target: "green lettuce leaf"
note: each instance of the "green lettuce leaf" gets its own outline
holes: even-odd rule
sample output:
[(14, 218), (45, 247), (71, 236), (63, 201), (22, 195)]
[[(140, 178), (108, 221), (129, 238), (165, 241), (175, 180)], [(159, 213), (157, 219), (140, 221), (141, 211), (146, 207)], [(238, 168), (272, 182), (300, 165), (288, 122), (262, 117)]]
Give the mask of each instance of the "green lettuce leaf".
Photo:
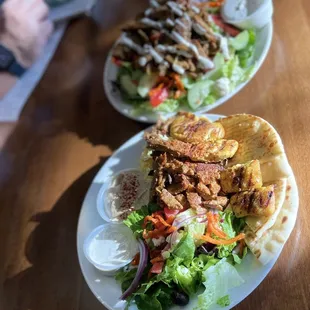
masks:
[(240, 276), (235, 268), (224, 259), (222, 259), (215, 265), (208, 268), (203, 274), (205, 280), (204, 285), (206, 289), (205, 289), (204, 293), (198, 296), (198, 301), (197, 306), (194, 310), (204, 310), (208, 309), (211, 305), (215, 304), (217, 301), (223, 297), (227, 300), (226, 296), (229, 290), (233, 288), (241, 285), (244, 281)]
[(184, 260), (185, 261), (189, 261), (193, 259), (194, 257), (196, 247), (195, 246), (195, 242), (193, 237), (192, 234), (188, 233), (186, 233), (182, 238), (178, 244), (176, 246), (173, 252), (173, 255)]
[(122, 269), (117, 272), (115, 276), (116, 281), (120, 282), (121, 283), (121, 287), (123, 292), (127, 290), (131, 284), (136, 274), (137, 270), (136, 268), (135, 268), (128, 271), (125, 271)]
[[(220, 225), (222, 229), (226, 234), (229, 238), (233, 238), (236, 236), (236, 232), (233, 226), (233, 221), (235, 217), (235, 215), (231, 211), (229, 212), (221, 212), (220, 214), (221, 218), (223, 221)], [(221, 258), (227, 257), (231, 254), (237, 243), (236, 242), (229, 245), (222, 245), (217, 247), (218, 249), (218, 257)]]
[(173, 99), (168, 99), (155, 108), (152, 109), (157, 112), (162, 112), (169, 113), (176, 112), (180, 105), (179, 100)]
[(228, 295), (226, 295), (222, 297), (217, 300), (217, 304), (221, 306), (222, 307), (226, 307), (230, 305), (230, 296)]
[(140, 209), (133, 212), (128, 215), (127, 219), (122, 222), (131, 229), (135, 235), (137, 237), (141, 236), (143, 231), (143, 227), (142, 226), (144, 218), (148, 215), (150, 215), (155, 212), (159, 210), (161, 208), (156, 204), (152, 204), (152, 203), (145, 206), (144, 206)]
[[(206, 226), (205, 223), (201, 223), (198, 222), (194, 223), (193, 223), (185, 227), (189, 234), (191, 234), (193, 236), (199, 236), (204, 235)], [(202, 242), (202, 241), (197, 238), (194, 237), (195, 243), (196, 246), (204, 242)]]

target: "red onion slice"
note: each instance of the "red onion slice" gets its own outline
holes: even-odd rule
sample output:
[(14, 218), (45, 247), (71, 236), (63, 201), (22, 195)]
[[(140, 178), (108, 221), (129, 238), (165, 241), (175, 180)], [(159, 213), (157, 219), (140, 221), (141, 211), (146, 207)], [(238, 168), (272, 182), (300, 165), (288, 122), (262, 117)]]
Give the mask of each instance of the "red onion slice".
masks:
[(147, 265), (148, 254), (148, 250), (146, 245), (140, 238), (138, 241), (139, 243), (140, 259), (137, 272), (136, 273), (135, 277), (129, 288), (124, 292), (120, 298), (122, 300), (124, 300), (132, 294), (137, 288), (141, 279), (143, 272)]

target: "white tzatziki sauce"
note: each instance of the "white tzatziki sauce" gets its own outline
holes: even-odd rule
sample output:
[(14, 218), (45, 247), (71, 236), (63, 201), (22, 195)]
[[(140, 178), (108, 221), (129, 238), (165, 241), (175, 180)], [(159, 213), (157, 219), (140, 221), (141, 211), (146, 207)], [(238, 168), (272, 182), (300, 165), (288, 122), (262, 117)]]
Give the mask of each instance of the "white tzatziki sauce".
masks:
[(134, 236), (129, 228), (122, 224), (105, 224), (94, 231), (94, 234), (89, 237), (85, 246), (85, 251), (92, 264), (99, 269), (109, 271), (116, 270), (127, 264), (131, 261), (138, 251), (138, 244)]
[(234, 20), (240, 20), (244, 19), (252, 14), (262, 5), (264, 1), (262, 0), (230, 0), (225, 2), (224, 7), (225, 14), (229, 19)]

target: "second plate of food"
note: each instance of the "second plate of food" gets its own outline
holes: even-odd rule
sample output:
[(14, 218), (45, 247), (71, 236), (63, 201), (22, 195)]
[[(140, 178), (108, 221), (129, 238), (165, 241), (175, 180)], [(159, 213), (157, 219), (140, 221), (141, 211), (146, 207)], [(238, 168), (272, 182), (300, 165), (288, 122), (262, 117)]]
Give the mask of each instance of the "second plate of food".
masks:
[[(152, 309), (229, 309), (241, 301), (256, 288), (269, 272), (275, 263), (294, 226), (298, 208), (298, 192), (294, 176), (287, 159), (281, 139), (275, 129), (266, 121), (256, 116), (241, 114), (220, 119), (215, 115), (208, 115), (208, 119), (183, 112), (174, 118), (158, 124), (146, 133), (141, 132), (126, 142), (104, 165), (95, 178), (84, 201), (79, 220), (77, 236), (79, 260), (84, 277), (94, 294), (110, 310), (130, 308), (143, 310)], [(149, 182), (141, 182), (139, 172), (151, 178), (156, 190), (151, 192), (151, 203), (139, 209), (134, 209)], [(118, 219), (119, 223), (106, 223), (106, 215)], [(114, 278), (105, 272), (107, 268), (119, 271)], [(114, 215), (101, 214), (108, 206)], [(133, 262), (123, 269), (121, 267), (135, 256)], [(106, 233), (98, 234), (106, 227), (111, 227)], [(133, 244), (134, 235), (140, 244)], [(136, 255), (139, 246), (140, 259)], [(93, 261), (100, 263), (99, 269)], [(110, 184), (105, 190), (105, 184)]]
[(125, 26), (122, 35), (111, 51), (107, 59), (104, 72), (104, 88), (109, 101), (118, 112), (132, 119), (148, 123), (155, 123), (159, 116), (170, 117), (180, 110), (202, 112), (208, 111), (224, 103), (242, 89), (252, 78), (262, 65), (268, 53), (272, 40), (273, 26), (271, 21), (264, 27), (260, 29), (238, 29), (224, 22), (219, 12), (204, 7), (192, 6), (183, 6), (173, 1), (169, 1), (163, 5), (154, 6), (154, 0), (149, 8), (134, 21)]

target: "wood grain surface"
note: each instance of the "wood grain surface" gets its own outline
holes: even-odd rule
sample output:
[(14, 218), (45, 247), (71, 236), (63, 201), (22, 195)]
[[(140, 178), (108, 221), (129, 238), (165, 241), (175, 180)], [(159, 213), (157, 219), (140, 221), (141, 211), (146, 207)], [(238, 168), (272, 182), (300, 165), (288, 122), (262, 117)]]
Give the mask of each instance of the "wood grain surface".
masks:
[[(83, 199), (92, 180), (102, 165), (115, 149), (133, 135), (145, 127), (118, 114), (108, 103), (102, 87), (102, 75), (105, 58), (109, 49), (119, 34), (120, 25), (144, 8), (147, 1), (105, 0), (101, 29), (91, 19), (83, 18), (72, 21), (44, 77), (26, 105), (18, 122), (14, 124), (0, 124), (0, 285), (0, 310), (99, 310), (104, 308), (91, 293), (84, 280), (78, 263), (76, 247), (76, 230), (79, 213)], [(234, 309), (241, 310), (254, 309), (310, 309), (310, 226), (308, 222), (308, 208), (310, 171), (309, 167), (310, 155), (310, 0), (276, 0), (274, 22), (275, 26), (272, 47), (263, 66), (252, 81), (237, 95), (220, 107), (212, 112), (226, 114), (245, 112), (260, 116), (272, 123), (281, 135), (298, 182), (300, 197), (300, 207), (296, 226), (279, 259), (270, 273), (258, 288)]]

